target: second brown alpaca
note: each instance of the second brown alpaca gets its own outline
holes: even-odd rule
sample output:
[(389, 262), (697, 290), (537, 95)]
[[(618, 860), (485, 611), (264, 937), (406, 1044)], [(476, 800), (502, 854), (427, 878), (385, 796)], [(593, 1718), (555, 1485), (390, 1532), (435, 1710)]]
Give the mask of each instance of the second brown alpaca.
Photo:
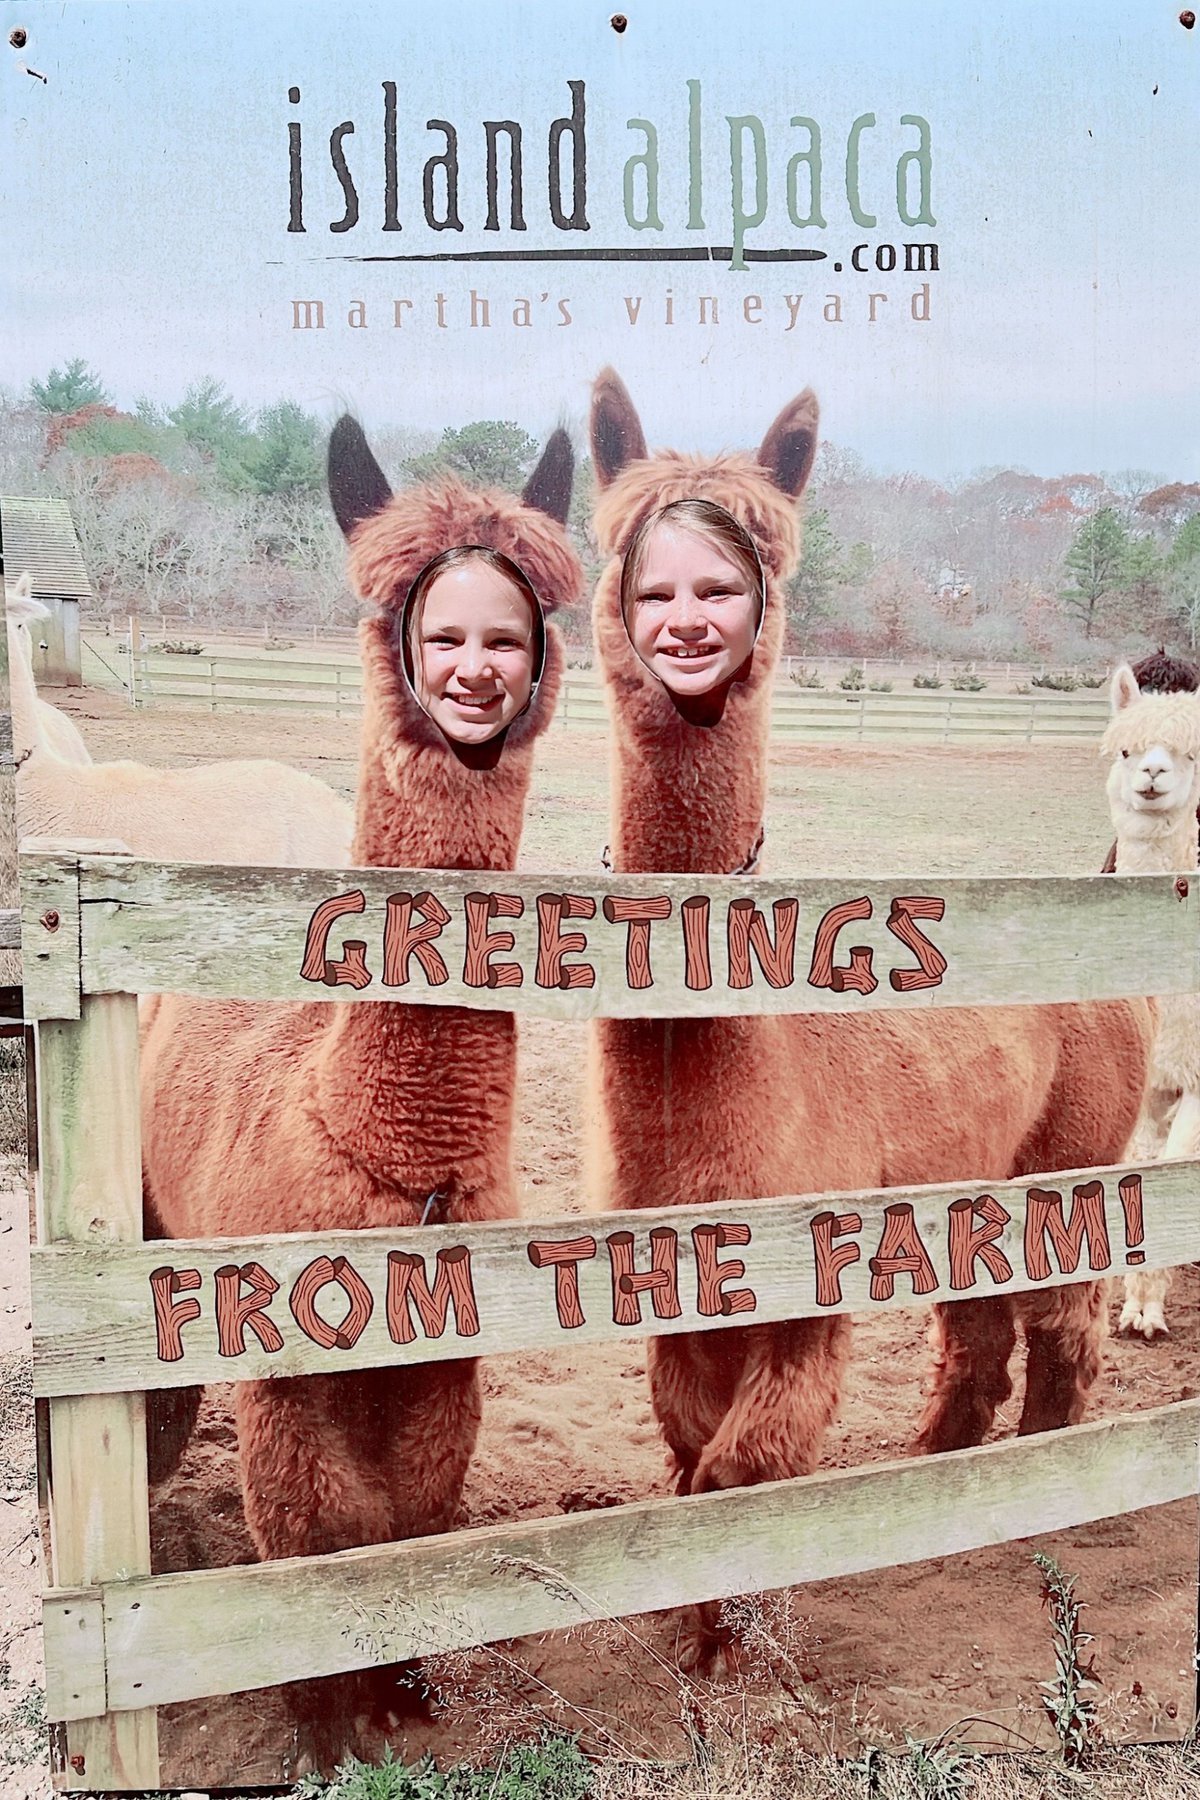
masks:
[[(428, 1196), (441, 1195), (439, 1222), (492, 1219), (517, 1213), (511, 1146), (516, 1063), (515, 1023), (510, 1013), (389, 1002), (357, 1005), (207, 1003), (171, 998), (153, 1003), (143, 1047), (143, 1147), (148, 1201), (164, 1235), (204, 1237), (420, 1224)], [(493, 767), (467, 766), (423, 713), (402, 675), (398, 623), (408, 588), (425, 564), (450, 545), (479, 543), (501, 551), (526, 570), (547, 612), (576, 600), (583, 574), (564, 532), (574, 460), (565, 434), (555, 433), (522, 498), (447, 481), (392, 495), (357, 426), (344, 419), (330, 441), (330, 481), (334, 510), (349, 538), (352, 587), (380, 609), (360, 627), (366, 700), (353, 858), (357, 867), (511, 869), (515, 864), (536, 740), (552, 717), (563, 661), (560, 638), (548, 627), (545, 675), (530, 710), (513, 724)], [(235, 1405), (245, 1514), (262, 1558), (295, 1557), (437, 1531), (453, 1524), (481, 1416), (477, 1365), (465, 1359), (406, 1368), (238, 1384)]]
[[(1119, 1161), (1138, 1115), (1153, 1028), (1149, 1004), (1126, 1000), (1085, 1006), (668, 1020), (600, 1020), (596, 1033), (604, 1137), (601, 1176), (607, 1203), (619, 1209), (987, 1179)], [(594, 629), (612, 711), (614, 768), (613, 865), (617, 871), (728, 873), (749, 867), (765, 813), (771, 696), (784, 627), (784, 583), (800, 549), (796, 507), (817, 450), (817, 401), (806, 391), (781, 411), (756, 454), (699, 458), (649, 450), (626, 388), (610, 369), (596, 382), (590, 427), (599, 494), (594, 523), (607, 563), (594, 596)], [(647, 1355), (654, 1408), (678, 1466), (680, 1491), (697, 1493), (810, 1473), (836, 1409), (851, 1340), (847, 1317), (823, 1317), (716, 1332), (651, 1338)], [(720, 723), (702, 729), (681, 719), (666, 691), (635, 656), (620, 610), (622, 552), (640, 521), (669, 502), (690, 496), (712, 499), (735, 515), (757, 542), (767, 580), (765, 618), (749, 677), (731, 688)], [(980, 1443), (1011, 1386), (1008, 1365), (1020, 1319), (1027, 1339), (1026, 1397), (1019, 1430), (1038, 1431), (1076, 1421), (1099, 1368), (1104, 1284), (1084, 1284), (937, 1307), (937, 1367), (918, 1442), (928, 1452)], [(712, 1607), (689, 1623), (680, 1651), (687, 1666), (706, 1664), (720, 1648)]]

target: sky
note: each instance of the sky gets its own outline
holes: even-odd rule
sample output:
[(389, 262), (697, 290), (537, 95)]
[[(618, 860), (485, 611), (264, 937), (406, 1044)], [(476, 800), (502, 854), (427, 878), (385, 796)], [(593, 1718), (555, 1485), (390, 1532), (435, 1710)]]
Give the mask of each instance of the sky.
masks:
[[(1200, 36), (1157, 0), (1005, 0), (983, 9), (952, 0), (798, 0), (735, 18), (725, 4), (632, 3), (619, 36), (606, 8), (572, 0), (412, 0), (396, 5), (150, 0), (29, 0), (23, 50), (0, 44), (3, 380), (14, 387), (77, 355), (98, 369), (119, 405), (176, 401), (195, 378), (213, 374), (252, 407), (288, 395), (330, 418), (349, 405), (368, 425), (432, 430), (480, 417), (513, 418), (541, 437), (559, 420), (583, 427), (591, 378), (607, 362), (624, 376), (652, 442), (699, 450), (756, 445), (782, 405), (805, 385), (819, 393), (825, 435), (879, 467), (947, 478), (1001, 463), (1048, 473), (1142, 467), (1173, 479), (1200, 479), (1200, 362), (1195, 349), (1200, 248), (1193, 212), (1200, 173)], [(501, 249), (657, 249), (731, 244), (735, 188), (731, 141), (742, 149), (741, 190), (750, 249), (822, 249), (822, 262), (421, 262), (359, 259)], [(557, 230), (549, 213), (547, 132), (571, 107), (570, 80), (586, 83), (587, 232)], [(522, 124), (526, 231), (507, 229), (507, 154), (500, 160), (503, 230), (485, 231), (485, 119)], [(427, 120), (448, 120), (458, 132), (461, 231), (432, 232), (423, 221), (422, 165), (446, 145)], [(658, 132), (660, 230), (633, 230), (623, 208), (624, 164), (647, 143), (645, 120)], [(896, 160), (919, 141), (905, 114), (929, 121), (931, 226), (897, 218)], [(787, 213), (788, 161), (810, 145), (809, 118), (821, 128), (823, 227), (795, 227)], [(383, 82), (396, 82), (398, 232), (384, 232)], [(329, 133), (348, 120), (342, 148), (359, 194), (360, 222), (336, 234), (345, 203), (330, 160)], [(689, 81), (699, 83), (702, 229), (689, 206)], [(877, 226), (855, 224), (846, 188), (847, 139), (855, 118), (876, 117), (861, 133), (860, 204)], [(305, 232), (289, 232), (289, 122), (301, 126)], [(904, 244), (937, 243), (938, 272), (904, 274)], [(323, 301), (324, 330), (292, 328), (296, 299)], [(799, 216), (807, 215), (808, 166), (797, 166)]]

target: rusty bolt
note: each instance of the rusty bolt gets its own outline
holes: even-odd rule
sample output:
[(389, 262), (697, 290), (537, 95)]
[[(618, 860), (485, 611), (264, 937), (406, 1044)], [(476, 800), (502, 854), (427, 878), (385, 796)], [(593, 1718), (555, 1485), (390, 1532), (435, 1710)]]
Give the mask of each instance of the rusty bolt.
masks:
[(1185, 30), (1191, 30), (1195, 27), (1196, 17), (1194, 12), (1190, 10), (1184, 10), (1179, 16), (1179, 21)]
[(49, 909), (41, 915), (40, 923), (49, 932), (55, 932), (60, 927), (60, 913), (54, 909)]
[(16, 49), (24, 48), (28, 40), (28, 34), (25, 28), (16, 27), (9, 32), (9, 44)]
[(627, 16), (619, 13), (612, 15), (610, 22), (611, 27), (618, 35), (622, 34), (626, 31), (628, 24)]
[(1187, 900), (1189, 893), (1189, 884), (1187, 879), (1181, 876), (1176, 879), (1174, 886), (1174, 890), (1177, 897), (1181, 900)]

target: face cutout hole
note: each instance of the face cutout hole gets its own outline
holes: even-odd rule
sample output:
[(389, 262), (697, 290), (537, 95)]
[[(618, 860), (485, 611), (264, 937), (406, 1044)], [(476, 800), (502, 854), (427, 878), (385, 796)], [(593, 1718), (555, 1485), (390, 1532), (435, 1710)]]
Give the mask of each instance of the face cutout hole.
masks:
[(458, 546), (440, 554), (424, 567), (411, 588), (401, 620), (401, 640), (405, 676), (418, 703), (452, 748), (467, 754), (489, 744), (498, 749), (508, 728), (529, 709), (545, 666), (546, 638), (542, 609), (533, 586), (518, 565), (501, 553), (483, 546)]
[(622, 569), (621, 602), (623, 620), (634, 653), (670, 694), (682, 716), (703, 724), (718, 720), (731, 685), (748, 677), (765, 610), (765, 586), (761, 562), (752, 537), (729, 511), (709, 500), (684, 499), (661, 509), (640, 524), (628, 547)]

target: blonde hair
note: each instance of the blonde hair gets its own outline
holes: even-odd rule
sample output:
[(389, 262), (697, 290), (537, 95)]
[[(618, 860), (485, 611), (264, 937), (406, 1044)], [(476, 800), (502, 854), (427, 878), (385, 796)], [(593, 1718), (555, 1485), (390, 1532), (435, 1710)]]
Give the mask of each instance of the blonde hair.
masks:
[(713, 501), (697, 498), (686, 498), (672, 502), (646, 517), (633, 533), (625, 553), (621, 571), (620, 600), (622, 614), (628, 629), (629, 613), (637, 592), (650, 539), (660, 525), (674, 526), (708, 541), (745, 576), (758, 601), (758, 621), (760, 628), (765, 608), (765, 582), (761, 559), (753, 539), (734, 515)]
[(441, 552), (423, 567), (410, 588), (401, 617), (400, 632), (404, 671), (410, 687), (420, 700), (419, 674), (422, 660), (416, 653), (415, 641), (421, 625), (425, 601), (432, 586), (442, 574), (474, 561), (482, 563), (503, 577), (520, 593), (529, 606), (533, 627), (533, 669), (531, 699), (543, 674), (546, 655), (546, 637), (544, 616), (539, 598), (529, 579), (519, 565), (503, 553), (486, 546), (459, 545)]

